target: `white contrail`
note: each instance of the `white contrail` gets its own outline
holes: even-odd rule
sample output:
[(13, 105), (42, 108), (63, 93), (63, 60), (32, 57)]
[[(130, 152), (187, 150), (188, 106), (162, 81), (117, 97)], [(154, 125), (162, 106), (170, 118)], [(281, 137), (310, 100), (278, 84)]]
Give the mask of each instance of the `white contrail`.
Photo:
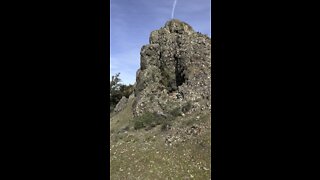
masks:
[(173, 19), (174, 15), (175, 8), (177, 1), (178, 0), (174, 0), (172, 12), (171, 19)]

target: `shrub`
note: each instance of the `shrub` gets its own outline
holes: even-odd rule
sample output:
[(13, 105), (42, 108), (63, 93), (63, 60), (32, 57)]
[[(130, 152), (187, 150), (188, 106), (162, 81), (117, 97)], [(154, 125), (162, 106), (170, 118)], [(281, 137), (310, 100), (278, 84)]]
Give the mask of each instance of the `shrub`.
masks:
[(190, 101), (189, 100), (182, 108), (182, 112), (185, 113), (189, 111), (190, 109), (191, 111), (192, 105)]
[(165, 87), (169, 87), (170, 76), (168, 72), (165, 70), (164, 69), (161, 73), (162, 77), (161, 81), (160, 81)]
[(162, 124), (163, 125), (165, 124), (170, 125), (170, 121), (174, 120), (175, 118), (174, 119), (173, 115), (169, 115), (166, 117), (159, 115), (158, 115), (155, 113), (154, 113), (147, 112), (142, 115), (141, 116), (134, 119), (134, 129), (137, 130), (143, 128), (145, 128), (145, 130), (149, 130), (157, 126)]
[(157, 124), (159, 123), (160, 119), (161, 118), (154, 113), (147, 112), (145, 113), (139, 117), (135, 118), (134, 123), (134, 127), (136, 130), (139, 129), (147, 127), (152, 127), (153, 125), (153, 127)]
[(170, 73), (168, 69), (163, 68), (161, 74), (162, 77), (160, 81), (161, 84), (164, 85), (169, 92), (172, 92), (177, 90), (176, 79), (175, 75), (171, 73)]
[(134, 89), (133, 85), (129, 84), (130, 85), (121, 84), (119, 90), (121, 95), (127, 97), (125, 98), (129, 98), (129, 96), (133, 93)]
[(166, 121), (162, 124), (161, 129), (161, 131), (166, 131), (170, 129), (171, 125), (171, 123), (167, 121)]
[(112, 80), (110, 82), (110, 112), (113, 112), (114, 109), (117, 104), (121, 99), (124, 95), (127, 98), (133, 93), (134, 89), (133, 85), (127, 85), (120, 83), (121, 81), (120, 77), (120, 73), (118, 73), (114, 76), (112, 76)]
[(139, 121), (135, 121), (134, 125), (134, 129), (136, 129), (137, 130), (145, 127), (143, 122)]
[(179, 107), (175, 108), (174, 109), (170, 111), (170, 113), (173, 117), (177, 117), (181, 115), (181, 111)]

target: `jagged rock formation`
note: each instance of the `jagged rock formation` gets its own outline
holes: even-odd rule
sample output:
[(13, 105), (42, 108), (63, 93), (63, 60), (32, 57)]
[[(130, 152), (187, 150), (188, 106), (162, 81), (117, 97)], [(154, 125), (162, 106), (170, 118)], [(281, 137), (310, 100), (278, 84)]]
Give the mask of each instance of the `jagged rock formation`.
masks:
[(141, 50), (141, 59), (140, 68), (137, 72), (136, 82), (134, 94), (136, 98), (132, 108), (135, 116), (138, 116), (147, 111), (149, 112), (166, 113), (174, 108), (183, 107), (187, 102), (191, 102), (192, 106), (192, 111), (210, 109), (211, 105), (211, 39), (205, 35), (194, 31), (192, 27), (186, 23), (174, 19), (167, 22), (164, 27), (151, 33), (148, 45), (144, 45)]

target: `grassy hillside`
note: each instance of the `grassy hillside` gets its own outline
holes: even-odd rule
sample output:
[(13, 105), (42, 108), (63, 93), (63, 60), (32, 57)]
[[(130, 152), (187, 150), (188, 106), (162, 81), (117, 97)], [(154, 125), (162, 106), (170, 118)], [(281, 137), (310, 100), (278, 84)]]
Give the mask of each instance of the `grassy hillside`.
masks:
[(137, 130), (133, 129), (134, 121), (131, 109), (133, 99), (130, 99), (125, 109), (117, 114), (112, 114), (110, 122), (111, 126), (110, 130), (111, 134), (110, 139), (110, 174), (112, 180), (129, 179), (207, 179), (211, 179), (210, 173), (211, 169), (211, 121), (209, 112), (203, 112), (196, 114), (187, 115), (183, 117), (179, 116), (171, 123), (171, 126), (168, 130), (161, 125), (156, 126), (150, 130), (142, 129)]

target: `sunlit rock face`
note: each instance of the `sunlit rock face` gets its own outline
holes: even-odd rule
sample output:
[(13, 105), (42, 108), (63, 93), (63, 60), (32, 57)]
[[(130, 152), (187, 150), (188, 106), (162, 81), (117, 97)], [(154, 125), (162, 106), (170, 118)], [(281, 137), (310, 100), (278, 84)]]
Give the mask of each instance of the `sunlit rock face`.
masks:
[(122, 111), (125, 107), (128, 101), (128, 100), (124, 95), (119, 102), (117, 104), (114, 110), (114, 112), (118, 112)]
[(135, 116), (139, 116), (145, 112), (155, 112), (165, 114), (175, 108), (181, 108), (188, 102), (192, 104), (192, 108), (190, 112), (200, 110), (211, 109), (211, 39), (207, 36), (194, 31), (192, 27), (186, 23), (176, 19), (166, 22), (164, 27), (150, 33), (149, 43), (141, 48), (140, 68), (137, 72), (135, 91), (135, 101), (132, 108)]

